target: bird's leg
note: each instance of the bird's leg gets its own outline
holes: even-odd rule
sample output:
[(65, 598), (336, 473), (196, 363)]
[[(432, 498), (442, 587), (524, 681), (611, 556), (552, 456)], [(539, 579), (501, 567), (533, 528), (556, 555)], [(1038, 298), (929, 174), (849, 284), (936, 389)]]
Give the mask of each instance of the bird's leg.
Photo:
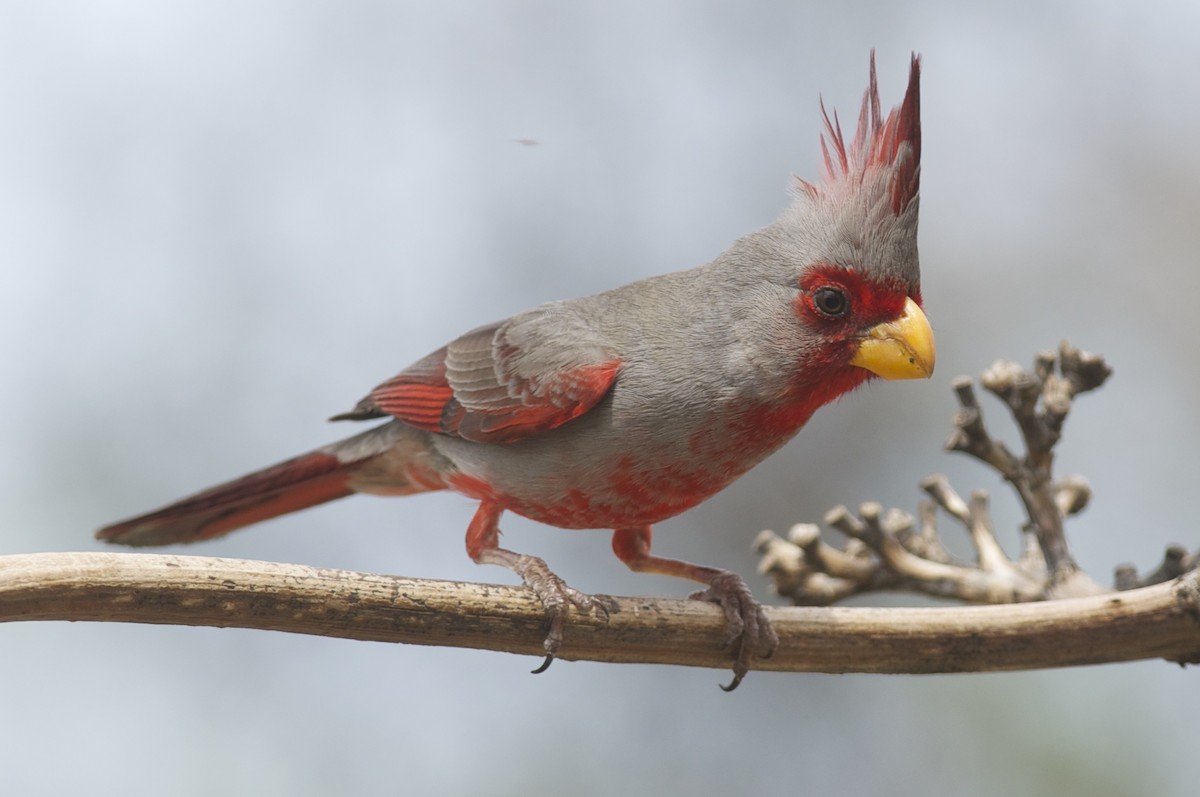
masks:
[(586, 612), (597, 611), (606, 619), (610, 609), (603, 600), (571, 588), (549, 568), (545, 561), (537, 557), (518, 553), (499, 547), (499, 520), (503, 510), (496, 502), (483, 500), (469, 525), (466, 538), (467, 552), (476, 563), (500, 565), (517, 574), (528, 588), (532, 590), (545, 607), (548, 626), (548, 632), (543, 644), (546, 655), (544, 662), (532, 672), (540, 673), (549, 667), (561, 645), (568, 603)]
[(737, 687), (748, 671), (751, 658), (756, 652), (764, 658), (771, 656), (778, 645), (778, 637), (762, 608), (740, 576), (734, 572), (651, 555), (652, 530), (650, 526), (614, 530), (613, 551), (631, 570), (679, 577), (706, 584), (708, 588), (692, 594), (690, 598), (719, 604), (725, 614), (727, 634), (726, 646), (735, 649), (734, 676), (730, 684), (721, 688), (728, 692)]

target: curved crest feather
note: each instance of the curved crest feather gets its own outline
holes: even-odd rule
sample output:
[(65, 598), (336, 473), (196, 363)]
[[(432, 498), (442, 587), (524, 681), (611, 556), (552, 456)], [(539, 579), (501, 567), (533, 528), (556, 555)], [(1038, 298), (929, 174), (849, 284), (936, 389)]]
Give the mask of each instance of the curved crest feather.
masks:
[(864, 94), (854, 137), (847, 146), (836, 111), (831, 119), (822, 98), (820, 104), (824, 127), (821, 137), (821, 146), (825, 169), (824, 184), (817, 184), (798, 179), (800, 187), (813, 199), (823, 197), (825, 189), (844, 185), (856, 189), (862, 186), (868, 173), (881, 169), (889, 171), (886, 183), (893, 213), (900, 215), (919, 192), (921, 143), (919, 83), (920, 79), (920, 57), (912, 54), (909, 80), (905, 96), (901, 104), (890, 111), (886, 119), (882, 118), (876, 73), (875, 54), (873, 49), (870, 56), (869, 84)]

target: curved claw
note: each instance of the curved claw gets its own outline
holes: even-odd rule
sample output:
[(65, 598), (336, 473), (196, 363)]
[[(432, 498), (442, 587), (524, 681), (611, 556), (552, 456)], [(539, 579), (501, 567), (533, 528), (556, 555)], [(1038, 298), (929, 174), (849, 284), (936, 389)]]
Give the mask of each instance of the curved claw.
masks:
[(571, 588), (558, 576), (552, 572), (544, 561), (537, 557), (509, 552), (502, 549), (492, 549), (485, 552), (484, 560), (504, 565), (520, 576), (527, 587), (532, 590), (545, 609), (547, 621), (547, 633), (543, 643), (545, 659), (531, 674), (539, 674), (547, 670), (555, 658), (563, 640), (563, 633), (569, 604), (584, 612), (599, 614), (606, 623), (611, 612), (616, 610), (616, 603), (611, 598), (592, 596)]
[(729, 692), (737, 688), (749, 670), (750, 661), (756, 653), (762, 658), (769, 658), (778, 647), (778, 637), (760, 604), (756, 601), (742, 578), (734, 572), (722, 571), (711, 579), (708, 589), (692, 594), (690, 598), (719, 604), (725, 614), (727, 635), (725, 646), (735, 648), (733, 671), (734, 677), (728, 685), (721, 685), (722, 690)]
[(610, 610), (616, 611), (616, 604), (612, 599), (591, 596), (571, 588), (549, 568), (545, 561), (537, 557), (514, 552), (498, 546), (499, 533), (498, 521), (504, 509), (495, 502), (484, 500), (480, 505), (468, 529), (466, 542), (468, 553), (476, 563), (500, 565), (516, 573), (544, 606), (548, 630), (542, 646), (546, 655), (541, 665), (531, 672), (535, 674), (543, 672), (551, 665), (561, 645), (568, 603), (587, 613), (597, 611), (607, 623)]

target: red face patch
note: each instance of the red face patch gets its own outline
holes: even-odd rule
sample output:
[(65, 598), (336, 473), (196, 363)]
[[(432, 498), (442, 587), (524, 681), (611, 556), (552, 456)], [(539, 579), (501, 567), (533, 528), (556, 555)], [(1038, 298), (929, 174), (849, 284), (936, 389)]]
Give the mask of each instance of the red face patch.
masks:
[[(876, 324), (892, 320), (900, 316), (908, 296), (907, 287), (899, 280), (871, 280), (855, 270), (836, 266), (824, 265), (808, 269), (803, 275), (799, 285), (801, 293), (797, 303), (797, 314), (819, 332), (834, 333), (840, 329), (852, 330), (868, 328)], [(911, 298), (920, 305), (919, 293)]]
[[(802, 397), (791, 409), (806, 418), (818, 407), (853, 389), (872, 377), (867, 370), (849, 364), (864, 334), (874, 325), (894, 320), (902, 314), (908, 295), (907, 285), (897, 279), (872, 279), (853, 269), (829, 265), (818, 265), (804, 271), (800, 280), (800, 294), (795, 303), (795, 312), (800, 322), (818, 343), (804, 352), (804, 361), (798, 364), (798, 375), (820, 374), (820, 379), (803, 379), (798, 388)], [(920, 305), (920, 296), (917, 292), (911, 298)]]

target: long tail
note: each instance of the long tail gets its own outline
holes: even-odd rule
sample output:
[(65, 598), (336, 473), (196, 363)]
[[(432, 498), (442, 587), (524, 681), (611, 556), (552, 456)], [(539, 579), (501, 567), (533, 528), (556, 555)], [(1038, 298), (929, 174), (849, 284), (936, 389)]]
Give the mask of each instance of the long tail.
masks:
[[(378, 460), (382, 464), (421, 443), (413, 436), (423, 434), (393, 422), (234, 480), (218, 485), (149, 513), (101, 528), (94, 536), (110, 542), (134, 546), (148, 546), (192, 542), (217, 537), (254, 523), (344, 497), (356, 492), (353, 476), (366, 464)], [(405, 467), (379, 467), (393, 478), (388, 493), (402, 494), (434, 489), (433, 485), (408, 483), (402, 475)]]

